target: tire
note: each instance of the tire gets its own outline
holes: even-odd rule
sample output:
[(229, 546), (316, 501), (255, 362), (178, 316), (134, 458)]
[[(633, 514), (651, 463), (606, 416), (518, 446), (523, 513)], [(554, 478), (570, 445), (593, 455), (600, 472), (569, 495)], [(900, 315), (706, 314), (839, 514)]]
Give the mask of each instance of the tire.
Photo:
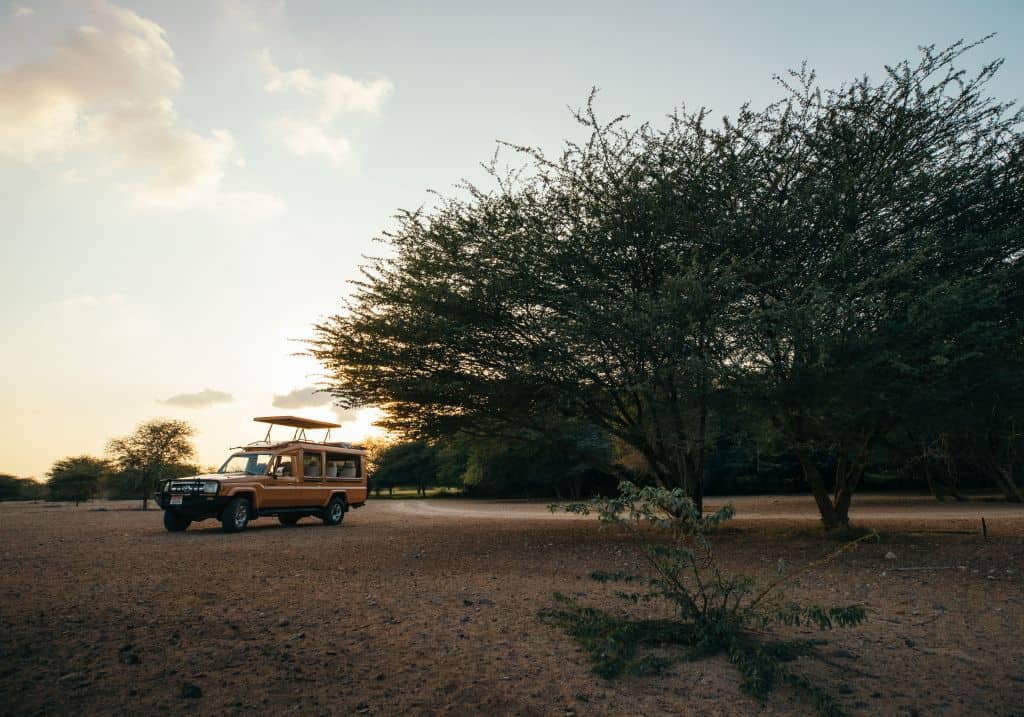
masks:
[(325, 509), (322, 518), (324, 525), (333, 526), (341, 524), (344, 518), (347, 507), (345, 499), (341, 496), (333, 496)]
[(281, 515), (277, 517), (281, 524), (287, 526), (295, 526), (301, 517), (302, 516), (296, 515)]
[(192, 521), (177, 513), (170, 510), (165, 510), (163, 520), (165, 529), (169, 532), (180, 532), (184, 531), (188, 528)]
[(221, 522), (224, 532), (229, 533), (234, 533), (243, 531), (246, 527), (251, 517), (251, 505), (248, 499), (243, 497), (236, 497), (230, 501), (224, 510), (221, 516)]

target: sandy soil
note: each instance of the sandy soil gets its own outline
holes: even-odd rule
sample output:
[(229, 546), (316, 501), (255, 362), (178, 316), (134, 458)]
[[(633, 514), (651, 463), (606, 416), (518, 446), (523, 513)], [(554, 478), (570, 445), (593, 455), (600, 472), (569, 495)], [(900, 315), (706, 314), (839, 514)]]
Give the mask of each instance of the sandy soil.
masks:
[[(276, 714), (701, 715), (808, 714), (809, 703), (781, 689), (764, 705), (736, 693), (737, 675), (723, 659), (678, 665), (667, 676), (606, 681), (591, 674), (589, 662), (572, 641), (535, 618), (555, 590), (578, 596), (582, 603), (612, 607), (611, 590), (586, 578), (593, 569), (632, 569), (637, 562), (629, 544), (589, 520), (548, 514), (543, 504), (449, 500), (377, 501), (349, 514), (341, 528), (326, 528), (310, 518), (291, 529), (265, 518), (240, 535), (223, 535), (215, 522), (196, 524), (185, 534), (164, 533), (159, 512), (128, 510), (129, 504), (0, 504), (0, 714)], [(828, 604), (862, 602), (870, 608), (868, 624), (832, 635), (821, 660), (801, 660), (799, 667), (826, 685), (852, 715), (1024, 715), (1024, 589), (1024, 510), (993, 501), (940, 505), (928, 499), (860, 496), (855, 519), (886, 531), (882, 544), (863, 544), (805, 575), (796, 591), (801, 599)], [(819, 536), (810, 498), (737, 498), (738, 519), (717, 538), (726, 567), (767, 576), (781, 557), (794, 566), (819, 558), (836, 547)], [(990, 537), (982, 538), (980, 518), (985, 517)]]

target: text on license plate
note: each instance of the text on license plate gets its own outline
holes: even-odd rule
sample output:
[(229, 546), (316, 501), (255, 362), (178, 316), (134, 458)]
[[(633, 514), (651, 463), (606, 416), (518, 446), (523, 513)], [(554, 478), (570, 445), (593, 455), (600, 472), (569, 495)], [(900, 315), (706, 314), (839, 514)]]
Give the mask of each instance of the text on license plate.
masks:
[(170, 505), (181, 505), (183, 501), (183, 496), (170, 496)]

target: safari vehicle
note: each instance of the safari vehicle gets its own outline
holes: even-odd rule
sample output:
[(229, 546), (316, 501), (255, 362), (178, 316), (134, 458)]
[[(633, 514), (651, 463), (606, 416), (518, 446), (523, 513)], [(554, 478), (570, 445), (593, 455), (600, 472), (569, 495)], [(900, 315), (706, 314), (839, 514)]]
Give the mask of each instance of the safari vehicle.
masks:
[[(368, 494), (365, 467), (365, 450), (347, 443), (330, 441), (330, 429), (337, 428), (338, 424), (292, 416), (254, 417), (255, 422), (269, 424), (264, 440), (238, 447), (216, 473), (166, 481), (162, 486), (156, 502), (164, 509), (164, 527), (171, 532), (185, 531), (192, 522), (216, 517), (227, 533), (243, 531), (250, 521), (258, 517), (275, 516), (285, 526), (292, 526), (305, 516), (319, 517), (328, 526), (341, 524), (348, 509), (364, 506)], [(290, 440), (271, 442), (271, 432), (275, 426), (291, 427), (295, 430)], [(326, 429), (324, 441), (307, 439), (306, 430)]]

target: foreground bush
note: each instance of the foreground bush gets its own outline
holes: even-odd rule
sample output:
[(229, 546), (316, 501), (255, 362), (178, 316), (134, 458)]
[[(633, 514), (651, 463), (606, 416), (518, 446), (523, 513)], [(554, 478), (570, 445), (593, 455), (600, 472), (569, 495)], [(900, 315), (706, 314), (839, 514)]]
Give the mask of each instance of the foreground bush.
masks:
[[(610, 679), (626, 672), (636, 675), (658, 674), (677, 661), (703, 659), (723, 652), (740, 673), (740, 689), (762, 700), (780, 682), (809, 695), (821, 715), (842, 714), (829, 695), (806, 678), (790, 669), (786, 663), (801, 655), (812, 655), (822, 640), (784, 640), (773, 637), (765, 631), (777, 626), (811, 626), (821, 630), (858, 625), (867, 616), (863, 605), (831, 607), (801, 605), (785, 596), (785, 587), (795, 575), (781, 574), (760, 589), (753, 577), (727, 574), (720, 568), (708, 536), (719, 525), (734, 516), (731, 505), (704, 516), (681, 489), (641, 488), (623, 481), (619, 497), (551, 508), (585, 515), (596, 512), (602, 522), (628, 532), (648, 567), (645, 575), (597, 571), (590, 577), (599, 582), (627, 585), (615, 594), (629, 603), (661, 602), (671, 608), (671, 617), (659, 619), (634, 619), (625, 613), (614, 613), (577, 604), (573, 599), (556, 593), (557, 605), (540, 611), (541, 620), (564, 630), (584, 648), (594, 662), (594, 673)], [(834, 552), (829, 558), (872, 535), (866, 535)]]

